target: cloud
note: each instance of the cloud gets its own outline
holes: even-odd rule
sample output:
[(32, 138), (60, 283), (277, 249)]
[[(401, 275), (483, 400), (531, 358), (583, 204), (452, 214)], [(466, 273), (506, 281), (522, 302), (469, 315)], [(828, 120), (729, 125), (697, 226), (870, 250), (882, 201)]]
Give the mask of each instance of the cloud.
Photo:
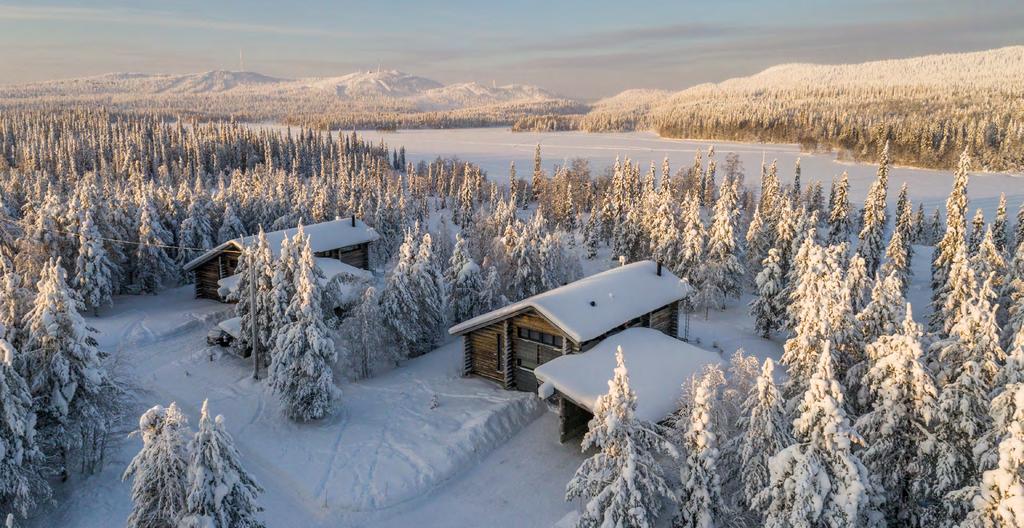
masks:
[(356, 36), (349, 33), (311, 28), (293, 27), (229, 21), (197, 17), (186, 17), (167, 12), (131, 9), (93, 8), (50, 6), (19, 6), (0, 4), (0, 20), (24, 20), (90, 22), (155, 26), (162, 27), (216, 30), (234, 32), (297, 36), (337, 38), (351, 38)]

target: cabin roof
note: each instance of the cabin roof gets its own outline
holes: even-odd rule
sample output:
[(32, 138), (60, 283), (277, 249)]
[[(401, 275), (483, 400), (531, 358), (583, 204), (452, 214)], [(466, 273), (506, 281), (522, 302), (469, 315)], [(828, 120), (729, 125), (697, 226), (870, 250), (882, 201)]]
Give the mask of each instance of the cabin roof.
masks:
[(689, 284), (663, 267), (661, 275), (657, 275), (657, 266), (653, 261), (645, 260), (614, 268), (528, 298), (463, 322), (450, 328), (449, 333), (453, 335), (462, 334), (533, 308), (578, 344), (600, 336), (624, 323), (671, 303), (686, 298), (692, 290)]
[(608, 382), (613, 376), (616, 365), (615, 354), (617, 348), (621, 346), (630, 382), (630, 387), (637, 395), (636, 417), (649, 422), (659, 422), (667, 418), (677, 409), (683, 384), (707, 365), (722, 362), (719, 355), (673, 338), (655, 329), (638, 327), (628, 329), (605, 338), (593, 348), (583, 353), (562, 355), (537, 367), (534, 372), (541, 384), (538, 393), (549, 396), (553, 388), (575, 403), (592, 412), (597, 399), (608, 392)]
[[(340, 219), (303, 226), (303, 231), (309, 238), (312, 251), (316, 253), (374, 241), (379, 238), (377, 232), (360, 220), (355, 219), (354, 226), (351, 218)], [(257, 234), (230, 240), (223, 243), (201, 255), (184, 266), (184, 271), (190, 271), (216, 256), (224, 250), (232, 246), (240, 250), (257, 242)], [(293, 237), (298, 231), (298, 227), (265, 233), (274, 259), (279, 258), (281, 243), (285, 237)]]
[[(314, 257), (315, 264), (323, 274), (323, 278), (319, 282), (321, 287), (325, 285), (339, 275), (359, 281), (368, 282), (372, 280), (373, 276), (370, 271), (355, 267), (333, 258), (321, 257)], [(217, 281), (218, 288), (218, 293), (223, 297), (225, 297), (236, 289), (241, 279), (241, 274), (236, 274), (225, 277)]]

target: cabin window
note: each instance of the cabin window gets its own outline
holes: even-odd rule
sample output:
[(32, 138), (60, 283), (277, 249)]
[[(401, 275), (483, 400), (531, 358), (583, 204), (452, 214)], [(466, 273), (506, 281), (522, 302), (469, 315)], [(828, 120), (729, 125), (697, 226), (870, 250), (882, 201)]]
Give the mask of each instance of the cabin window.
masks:
[(517, 327), (517, 334), (519, 338), (556, 348), (561, 348), (563, 344), (563, 339), (562, 337), (522, 327)]

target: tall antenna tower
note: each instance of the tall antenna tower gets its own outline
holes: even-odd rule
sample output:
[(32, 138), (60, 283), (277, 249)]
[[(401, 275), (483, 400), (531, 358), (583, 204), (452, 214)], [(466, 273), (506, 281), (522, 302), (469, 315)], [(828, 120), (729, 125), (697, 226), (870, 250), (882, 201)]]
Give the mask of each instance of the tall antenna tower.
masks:
[(239, 51), (239, 69), (240, 73), (245, 71), (244, 64), (243, 53), (241, 49)]

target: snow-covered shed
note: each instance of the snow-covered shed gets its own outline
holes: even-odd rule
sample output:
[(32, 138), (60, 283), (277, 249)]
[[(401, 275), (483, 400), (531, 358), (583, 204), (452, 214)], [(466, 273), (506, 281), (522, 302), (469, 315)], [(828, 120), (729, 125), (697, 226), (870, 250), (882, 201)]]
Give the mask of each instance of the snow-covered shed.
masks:
[(560, 356), (587, 351), (609, 334), (633, 327), (646, 327), (658, 330), (674, 338), (678, 332), (679, 302), (692, 292), (689, 284), (655, 262), (646, 260), (614, 268), (528, 298), (463, 322), (449, 329), (450, 334), (463, 336), (465, 355), (464, 374), (484, 377), (502, 383), (505, 387), (534, 392), (538, 388), (533, 369)]
[[(374, 229), (352, 216), (348, 218), (313, 224), (303, 227), (303, 231), (309, 238), (311, 247), (316, 257), (330, 258), (363, 270), (369, 270), (369, 244), (380, 238)], [(227, 241), (201, 255), (184, 266), (186, 272), (195, 273), (196, 296), (206, 298), (221, 300), (218, 282), (234, 275), (243, 248), (256, 244), (257, 236), (253, 235)], [(281, 244), (285, 237), (292, 238), (298, 231), (298, 227), (284, 230), (265, 233), (274, 258), (279, 258)]]
[(662, 422), (676, 410), (682, 391), (682, 385), (706, 365), (721, 362), (718, 354), (694, 346), (649, 328), (632, 328), (609, 336), (586, 352), (558, 357), (536, 368), (534, 372), (540, 384), (538, 394), (545, 398), (558, 396), (561, 441), (573, 437), (585, 430), (592, 415), (596, 400), (608, 392), (608, 383), (616, 366), (615, 351), (621, 346), (631, 386), (637, 397), (636, 417), (651, 422)]

